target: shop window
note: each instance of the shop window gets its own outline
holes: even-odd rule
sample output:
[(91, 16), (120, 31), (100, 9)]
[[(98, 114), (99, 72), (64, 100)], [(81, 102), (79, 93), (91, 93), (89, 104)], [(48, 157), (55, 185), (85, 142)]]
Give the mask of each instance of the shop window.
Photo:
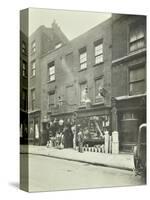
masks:
[(131, 69), (130, 68), (129, 75), (129, 91), (130, 95), (142, 94), (145, 93), (145, 88), (146, 90), (145, 83), (145, 67), (137, 67), (139, 68)]
[(36, 74), (36, 62), (34, 61), (32, 61), (31, 66), (31, 77), (35, 76)]
[(103, 45), (102, 41), (98, 41), (96, 42), (95, 43), (95, 64), (98, 64), (103, 62)]
[(103, 102), (104, 100), (103, 95), (102, 97), (101, 92), (102, 90), (104, 85), (104, 81), (103, 77), (100, 78), (95, 80), (95, 102)]
[(84, 83), (80, 84), (80, 103), (81, 105), (85, 105), (87, 98), (87, 91), (88, 93), (87, 88), (87, 83)]
[(87, 54), (86, 47), (85, 47), (79, 50), (79, 52), (80, 56), (79, 54), (80, 62), (80, 70), (86, 69), (87, 67)]
[(49, 82), (54, 81), (55, 81), (55, 66), (54, 62), (52, 62), (48, 64), (48, 81), (51, 81)]
[(28, 75), (27, 67), (27, 63), (28, 62), (24, 61), (22, 63), (22, 75), (23, 77), (27, 77)]
[(31, 100), (32, 110), (36, 109), (35, 108), (35, 89), (32, 89), (31, 92)]
[(34, 40), (31, 44), (31, 51), (32, 53), (36, 52), (36, 42)]
[(130, 52), (133, 52), (137, 50), (141, 49), (145, 47), (145, 28), (144, 24), (133, 24), (130, 28), (129, 43), (129, 48)]

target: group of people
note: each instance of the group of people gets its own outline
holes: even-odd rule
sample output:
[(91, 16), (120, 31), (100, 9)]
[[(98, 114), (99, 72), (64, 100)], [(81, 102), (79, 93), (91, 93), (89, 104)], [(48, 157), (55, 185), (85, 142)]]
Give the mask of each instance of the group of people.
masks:
[(48, 145), (59, 148), (75, 148), (78, 142), (79, 143), (80, 141), (80, 144), (82, 139), (81, 129), (80, 125), (76, 125), (75, 120), (69, 118), (65, 120), (61, 119), (57, 120), (56, 118), (52, 121), (50, 121), (48, 129), (49, 134)]

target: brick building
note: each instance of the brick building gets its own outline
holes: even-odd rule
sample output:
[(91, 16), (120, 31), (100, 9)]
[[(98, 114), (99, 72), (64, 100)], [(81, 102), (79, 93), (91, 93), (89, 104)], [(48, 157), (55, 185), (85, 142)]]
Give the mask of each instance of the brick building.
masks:
[(27, 132), (28, 114), (28, 38), (21, 30), (20, 33), (20, 134), (21, 142), (26, 142), (22, 140), (24, 139), (22, 138), (26, 138), (27, 140)]
[(112, 52), (112, 89), (113, 103), (116, 108), (117, 114), (116, 122), (112, 123), (113, 129), (119, 130), (120, 151), (128, 151), (133, 152), (134, 146), (137, 142), (138, 127), (143, 123), (146, 123), (146, 16), (126, 15), (113, 15), (112, 20), (112, 33), (113, 37), (112, 44), (113, 45)]
[[(21, 63), (24, 61), (28, 63), (28, 79), (27, 83), (28, 93), (28, 97), (27, 101), (29, 117), (29, 140), (34, 141), (34, 143), (36, 138), (38, 142), (45, 136), (45, 123), (54, 118), (61, 119), (66, 119), (76, 113), (80, 122), (84, 127), (89, 126), (89, 120), (96, 118), (102, 131), (108, 130), (110, 134), (116, 129), (119, 133), (120, 151), (128, 151), (132, 152), (133, 148), (137, 141), (137, 136), (138, 128), (141, 124), (146, 122), (146, 20), (144, 16), (125, 15), (113, 14), (111, 18), (98, 25), (74, 39), (69, 41), (55, 21), (50, 29), (44, 26), (40, 26), (29, 38), (29, 61), (25, 60), (25, 55), (21, 53)], [(22, 68), (22, 73), (25, 73)]]
[(28, 82), (29, 88), (28, 97), (29, 105), (28, 109), (29, 117), (29, 140), (34, 142), (36, 138), (38, 142), (39, 141), (41, 129), (41, 123), (42, 117), (41, 119), (42, 109), (41, 111), (42, 105), (42, 98), (43, 100), (42, 92), (42, 88), (43, 80), (42, 71), (44, 70), (40, 63), (41, 61), (41, 56), (48, 52), (52, 52), (55, 48), (59, 48), (59, 46), (63, 46), (69, 41), (55, 22), (54, 21), (51, 28), (46, 28), (45, 26), (41, 26), (30, 36), (29, 41), (29, 65)]

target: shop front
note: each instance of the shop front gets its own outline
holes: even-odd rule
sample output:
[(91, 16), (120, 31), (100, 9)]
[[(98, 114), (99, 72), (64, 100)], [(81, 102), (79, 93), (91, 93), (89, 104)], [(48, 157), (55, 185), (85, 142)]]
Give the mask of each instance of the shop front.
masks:
[(120, 148), (120, 152), (123, 152), (134, 153), (135, 147), (137, 146), (138, 138), (138, 134), (139, 128), (141, 124), (146, 123), (146, 96), (144, 95), (140, 95), (132, 97), (117, 98), (117, 103), (118, 127)]
[(40, 145), (40, 136), (41, 138), (40, 129), (40, 112), (39, 110), (34, 112), (33, 112), (29, 114), (29, 118), (28, 119), (29, 126), (28, 129), (29, 127), (28, 142), (29, 144)]

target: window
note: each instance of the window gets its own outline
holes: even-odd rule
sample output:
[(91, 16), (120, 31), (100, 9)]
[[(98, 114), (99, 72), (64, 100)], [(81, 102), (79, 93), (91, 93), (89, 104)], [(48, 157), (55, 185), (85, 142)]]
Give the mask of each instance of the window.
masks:
[(139, 68), (130, 69), (129, 74), (129, 91), (130, 95), (133, 95), (145, 93), (145, 88), (146, 90), (145, 83), (145, 67), (137, 67)]
[(31, 45), (31, 51), (33, 54), (36, 50), (36, 42), (34, 40)]
[(87, 67), (87, 54), (85, 46), (84, 48), (83, 48), (79, 50), (80, 56), (80, 69), (83, 70), (81, 69), (86, 69)]
[(22, 53), (24, 53), (25, 55), (26, 51), (26, 44), (23, 40), (22, 45)]
[(55, 49), (57, 49), (61, 47), (62, 45), (62, 43), (59, 43), (55, 45)]
[(27, 93), (27, 89), (23, 89), (22, 92), (22, 108), (25, 110), (27, 110), (28, 97)]
[(98, 102), (103, 102), (104, 100), (103, 95), (102, 97), (101, 92), (102, 90), (104, 85), (104, 81), (103, 76), (102, 78), (96, 79), (95, 82), (95, 100), (96, 104)]
[(24, 61), (22, 63), (22, 75), (23, 77), (27, 77), (28, 75), (27, 67), (27, 63), (28, 62)]
[(141, 49), (145, 47), (145, 29), (144, 24), (137, 24), (130, 27), (129, 45), (129, 51), (131, 52)]
[(51, 107), (53, 107), (55, 104), (55, 91), (51, 91), (53, 92), (49, 92), (48, 95), (48, 108), (50, 111)]
[(54, 62), (52, 62), (48, 64), (48, 81), (55, 81), (55, 66)]
[(66, 89), (66, 96), (67, 102), (70, 106), (71, 105), (74, 103), (75, 91), (73, 85), (69, 85), (71, 86), (67, 86)]
[(81, 105), (85, 105), (87, 98), (88, 89), (87, 88), (87, 83), (83, 83), (81, 84), (80, 85), (80, 103)]
[(96, 42), (95, 43), (95, 64), (98, 64), (103, 62), (103, 45), (102, 41), (98, 41)]
[(31, 77), (35, 76), (36, 74), (36, 62), (34, 61), (32, 61), (31, 66)]
[(31, 102), (32, 110), (36, 109), (35, 108), (35, 89), (32, 89), (31, 92)]

